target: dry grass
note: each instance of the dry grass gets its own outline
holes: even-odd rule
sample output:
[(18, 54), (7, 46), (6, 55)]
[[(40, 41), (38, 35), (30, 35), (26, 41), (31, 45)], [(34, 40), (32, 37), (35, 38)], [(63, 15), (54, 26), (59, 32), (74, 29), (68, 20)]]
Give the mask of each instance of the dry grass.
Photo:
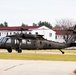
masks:
[[(21, 53), (17, 53), (17, 52), (13, 50), (13, 52), (12, 53), (8, 53), (7, 50), (0, 50), (0, 59), (11, 59), (24, 60), (47, 60), (60, 61), (76, 61), (76, 54), (70, 54), (67, 50), (66, 52), (69, 54), (64, 53), (66, 54), (62, 55), (64, 54), (60, 54), (62, 53), (57, 50), (51, 50), (53, 51), (48, 50), (44, 51), (45, 50), (40, 51), (42, 50), (37, 51), (39, 50), (30, 50), (32, 51), (27, 50), (23, 50), (23, 52)], [(74, 51), (72, 50), (71, 49), (72, 52), (70, 53), (73, 53), (75, 50)]]

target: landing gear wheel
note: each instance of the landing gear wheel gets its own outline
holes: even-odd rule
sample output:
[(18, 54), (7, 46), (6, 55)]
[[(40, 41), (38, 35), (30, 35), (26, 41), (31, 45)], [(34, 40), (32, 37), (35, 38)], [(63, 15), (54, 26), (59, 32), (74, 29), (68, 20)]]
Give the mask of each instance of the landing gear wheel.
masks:
[(61, 53), (64, 54), (64, 52)]
[(62, 54), (66, 53), (60, 49), (58, 50), (60, 50)]
[(11, 50), (13, 49), (9, 48), (6, 50), (10, 53), (13, 51)]
[(22, 50), (20, 49), (16, 50), (19, 52), (17, 53), (22, 53)]

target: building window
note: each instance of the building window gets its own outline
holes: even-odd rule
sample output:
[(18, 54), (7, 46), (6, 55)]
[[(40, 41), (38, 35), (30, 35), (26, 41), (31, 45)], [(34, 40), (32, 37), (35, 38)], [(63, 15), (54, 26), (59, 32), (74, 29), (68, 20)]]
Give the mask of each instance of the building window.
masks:
[(16, 34), (16, 32), (13, 33)]
[(31, 34), (31, 32), (28, 33)]
[(12, 34), (10, 31), (10, 36)]
[(8, 33), (7, 31), (7, 35), (8, 37)]
[(38, 32), (36, 32), (36, 35), (38, 35)]
[(52, 37), (52, 33), (49, 33), (49, 36)]
[(55, 39), (57, 39), (57, 35), (56, 34)]

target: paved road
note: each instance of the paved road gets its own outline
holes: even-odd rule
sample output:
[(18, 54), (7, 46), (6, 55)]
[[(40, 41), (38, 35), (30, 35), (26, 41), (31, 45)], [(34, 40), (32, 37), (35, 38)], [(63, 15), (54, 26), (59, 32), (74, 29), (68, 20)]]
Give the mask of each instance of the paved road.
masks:
[(76, 62), (71, 62), (57, 61), (42, 61), (36, 60), (38, 61), (30, 60), (0, 60), (0, 75), (74, 75), (73, 72), (76, 68)]

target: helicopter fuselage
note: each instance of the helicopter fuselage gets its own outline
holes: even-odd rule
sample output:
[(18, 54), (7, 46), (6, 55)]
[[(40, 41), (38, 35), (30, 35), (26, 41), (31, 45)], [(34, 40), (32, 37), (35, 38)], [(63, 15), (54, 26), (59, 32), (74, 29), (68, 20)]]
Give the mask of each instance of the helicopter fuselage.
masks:
[(66, 46), (70, 46), (65, 43), (62, 43), (51, 41), (44, 39), (21, 39), (21, 41), (15, 38), (5, 37), (1, 39), (0, 42), (0, 48), (4, 49), (8, 49), (6, 50), (11, 49), (17, 49), (15, 50), (19, 49), (19, 47), (22, 49), (26, 49), (30, 50), (35, 49), (35, 50), (42, 49), (62, 49), (68, 47)]

